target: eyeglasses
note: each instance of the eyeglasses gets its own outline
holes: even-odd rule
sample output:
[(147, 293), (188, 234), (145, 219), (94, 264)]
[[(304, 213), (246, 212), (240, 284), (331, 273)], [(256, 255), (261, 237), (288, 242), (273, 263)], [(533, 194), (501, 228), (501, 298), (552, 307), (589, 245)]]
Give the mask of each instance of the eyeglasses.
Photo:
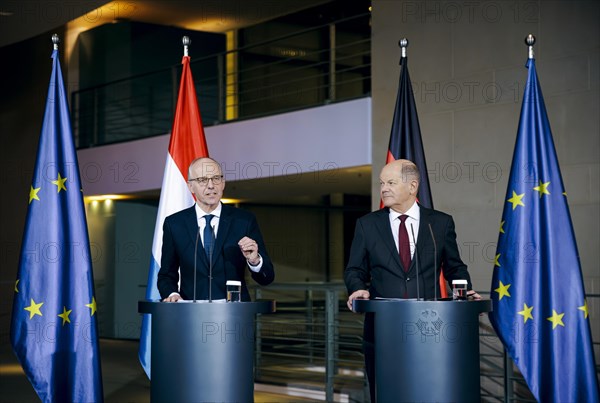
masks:
[(190, 182), (194, 181), (198, 183), (198, 184), (202, 186), (206, 186), (211, 179), (214, 185), (219, 185), (223, 180), (223, 175), (217, 175), (219, 176), (205, 177), (200, 177), (187, 180)]

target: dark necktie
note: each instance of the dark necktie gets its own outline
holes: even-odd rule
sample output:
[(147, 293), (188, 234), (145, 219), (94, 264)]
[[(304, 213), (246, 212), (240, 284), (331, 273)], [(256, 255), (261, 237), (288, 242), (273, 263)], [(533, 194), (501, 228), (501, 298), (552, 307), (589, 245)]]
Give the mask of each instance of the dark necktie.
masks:
[(411, 262), (410, 243), (408, 233), (405, 224), (405, 222), (408, 217), (407, 215), (402, 215), (398, 218), (400, 219), (399, 236), (399, 253), (402, 264), (405, 272), (408, 272)]
[(214, 239), (214, 233), (210, 223), (214, 215), (209, 214), (204, 216), (206, 223), (203, 234), (204, 246), (206, 256), (210, 258), (212, 251)]

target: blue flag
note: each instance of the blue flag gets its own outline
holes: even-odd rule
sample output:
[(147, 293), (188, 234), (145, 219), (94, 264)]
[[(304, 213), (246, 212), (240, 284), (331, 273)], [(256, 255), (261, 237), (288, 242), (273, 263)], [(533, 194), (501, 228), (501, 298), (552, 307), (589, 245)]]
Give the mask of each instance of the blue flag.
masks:
[(15, 290), (11, 323), (11, 344), (25, 372), (42, 402), (102, 402), (103, 398), (97, 330), (97, 315), (88, 234), (76, 153), (73, 143), (68, 106), (57, 49), (52, 52), (53, 65), (34, 174), (28, 197), (28, 207)]
[(532, 57), (528, 62), (528, 79), (523, 101), (518, 132), (501, 224), (491, 289), (493, 308), (490, 319), (499, 337), (524, 377), (535, 398), (542, 402), (598, 402), (598, 388), (587, 306), (578, 253), (568, 205), (547, 115), (535, 68), (535, 62)]

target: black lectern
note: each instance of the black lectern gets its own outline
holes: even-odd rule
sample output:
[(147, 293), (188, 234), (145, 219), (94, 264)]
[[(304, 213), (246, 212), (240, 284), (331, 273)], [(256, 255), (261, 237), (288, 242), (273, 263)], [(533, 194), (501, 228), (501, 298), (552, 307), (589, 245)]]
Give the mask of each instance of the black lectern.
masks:
[(373, 312), (375, 316), (375, 364), (376, 394), (378, 403), (417, 402), (480, 402), (479, 328), (478, 321), (480, 313), (491, 311), (491, 300), (471, 301), (441, 301), (385, 300), (354, 300), (353, 307), (356, 312)]
[(203, 303), (168, 303), (145, 301), (139, 301), (138, 312), (152, 315), (151, 340), (151, 402), (254, 402), (254, 341), (255, 313), (271, 313), (275, 311), (275, 301), (267, 301), (227, 303), (221, 302)]

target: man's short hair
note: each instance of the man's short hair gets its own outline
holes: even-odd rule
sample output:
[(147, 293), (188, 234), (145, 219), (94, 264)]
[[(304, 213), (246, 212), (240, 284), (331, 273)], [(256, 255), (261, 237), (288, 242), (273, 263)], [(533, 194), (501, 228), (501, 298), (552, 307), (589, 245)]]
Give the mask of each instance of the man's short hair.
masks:
[(404, 163), (402, 166), (401, 173), (403, 180), (411, 180), (415, 179), (416, 181), (420, 183), (420, 173), (418, 168), (415, 164), (411, 162), (412, 163)]

